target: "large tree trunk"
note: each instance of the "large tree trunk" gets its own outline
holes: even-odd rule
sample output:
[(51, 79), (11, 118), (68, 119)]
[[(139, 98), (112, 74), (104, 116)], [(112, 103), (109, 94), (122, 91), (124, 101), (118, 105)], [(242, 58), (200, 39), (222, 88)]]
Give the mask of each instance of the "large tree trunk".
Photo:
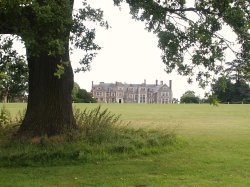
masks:
[[(26, 114), (24, 120), (19, 129), (18, 134), (21, 135), (39, 136), (44, 135), (53, 136), (76, 128), (75, 120), (74, 119), (72, 109), (72, 104), (71, 93), (73, 86), (73, 73), (71, 65), (69, 64), (65, 67), (65, 71), (60, 78), (56, 77), (54, 74), (56, 70), (56, 66), (60, 63), (60, 58), (51, 57), (46, 54), (42, 54), (37, 57), (28, 57), (29, 75), (29, 92), (27, 109)], [(63, 57), (63, 61), (69, 61), (69, 54), (67, 49)], [(29, 52), (27, 48), (27, 50), (27, 55)]]
[[(25, 41), (29, 71), (29, 92), (27, 110), (23, 122), (18, 131), (18, 135), (24, 135), (39, 136), (44, 135), (53, 136), (76, 128), (75, 120), (73, 116), (72, 107), (71, 93), (73, 86), (73, 72), (70, 64), (64, 66), (65, 70), (60, 79), (54, 75), (57, 65), (63, 62), (70, 62), (69, 57), (69, 44), (68, 46), (70, 31), (73, 23), (72, 20), (72, 13), (74, 0), (62, 0), (58, 1), (36, 1), (34, 8), (31, 3), (22, 3), (18, 1), (14, 1), (11, 3), (4, 3), (2, 7), (0, 7), (0, 34), (17, 34)], [(64, 45), (65, 49), (62, 53), (62, 45)], [(48, 16), (42, 15), (48, 13)]]

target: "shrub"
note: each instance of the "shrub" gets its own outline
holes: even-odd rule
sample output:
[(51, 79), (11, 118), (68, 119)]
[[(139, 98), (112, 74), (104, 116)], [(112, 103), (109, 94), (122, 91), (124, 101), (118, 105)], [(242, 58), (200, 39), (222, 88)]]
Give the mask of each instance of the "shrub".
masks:
[(0, 111), (0, 128), (4, 128), (9, 125), (12, 124), (12, 120), (10, 112), (6, 109), (5, 105), (3, 105)]
[(22, 111), (24, 112), (18, 111), (17, 115), (13, 117), (8, 109), (3, 105), (0, 111), (0, 147), (3, 142), (7, 142), (11, 141), (14, 133), (16, 133), (16, 132), (20, 125), (24, 117), (25, 111), (26, 110)]
[(102, 110), (100, 105), (98, 107), (91, 110), (86, 109), (82, 111), (78, 109), (74, 109), (74, 114), (76, 121), (77, 124), (81, 132), (81, 135), (87, 140), (88, 140), (93, 143), (101, 143), (110, 141), (110, 139), (112, 139), (115, 134), (116, 128), (117, 128), (123, 123), (120, 119), (120, 115), (117, 115), (110, 112), (106, 109)]
[(26, 109), (25, 109), (22, 111), (19, 110), (14, 119), (14, 121), (16, 125), (20, 125), (22, 122), (24, 118), (26, 111)]

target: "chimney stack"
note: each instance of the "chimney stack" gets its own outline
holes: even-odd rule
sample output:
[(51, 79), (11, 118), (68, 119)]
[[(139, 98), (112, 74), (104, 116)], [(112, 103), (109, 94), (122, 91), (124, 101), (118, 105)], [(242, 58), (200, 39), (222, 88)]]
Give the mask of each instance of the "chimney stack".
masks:
[(158, 86), (158, 80), (156, 80), (156, 86)]
[(92, 83), (92, 87), (93, 89), (94, 82), (93, 80)]
[(169, 87), (172, 91), (172, 80), (169, 80)]
[(163, 81), (160, 81), (160, 84), (163, 85)]
[(146, 79), (144, 79), (144, 83), (146, 86)]

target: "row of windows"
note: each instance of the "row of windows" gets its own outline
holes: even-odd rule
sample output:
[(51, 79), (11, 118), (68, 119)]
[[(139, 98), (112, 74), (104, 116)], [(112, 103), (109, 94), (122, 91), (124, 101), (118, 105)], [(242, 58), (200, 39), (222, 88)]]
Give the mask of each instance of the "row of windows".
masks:
[(169, 92), (161, 92), (161, 96), (164, 97), (168, 96), (167, 97), (169, 96)]
[(98, 102), (104, 102), (111, 103), (115, 103), (116, 102), (115, 98), (106, 99), (102, 98), (98, 98), (98, 100), (97, 98)]
[(169, 103), (169, 99), (162, 99), (161, 98), (160, 103), (165, 104)]
[[(117, 92), (106, 92), (106, 96), (109, 97), (110, 96), (114, 97), (117, 96), (122, 97), (123, 95), (123, 93), (121, 92), (115, 93)], [(97, 96), (104, 96), (104, 92), (94, 92), (94, 94), (92, 95)]]
[(103, 94), (103, 92), (95, 92), (94, 95), (97, 96), (102, 96)]
[[(106, 96), (108, 97), (111, 96), (115, 97), (116, 96), (122, 97), (123, 95), (123, 93), (121, 92), (115, 93), (117, 92), (106, 92)], [(159, 96), (163, 97), (167, 97), (169, 96), (169, 92), (161, 92), (161, 95)], [(94, 96), (102, 96), (104, 95), (103, 92), (94, 92)], [(137, 97), (138, 96), (134, 94), (130, 94), (127, 96), (132, 99)], [(154, 93), (150, 93), (149, 92), (148, 97), (153, 97), (154, 95)], [(146, 95), (140, 95), (140, 97), (144, 96)]]
[[(128, 87), (127, 90), (130, 91), (134, 91), (138, 89), (139, 88), (133, 87)], [(125, 89), (123, 87), (119, 87), (118, 86), (117, 90), (121, 91)], [(146, 91), (146, 88), (145, 87), (141, 87), (140, 90), (141, 91)], [(93, 89), (102, 90), (102, 87), (97, 87)], [(108, 88), (108, 91), (116, 90), (112, 88)], [(163, 90), (167, 90), (167, 87), (163, 87)], [(151, 88), (147, 89), (150, 91), (154, 91), (154, 89), (149, 89)]]
[[(147, 103), (145, 102), (150, 103), (154, 103), (157, 102), (153, 99), (148, 99), (146, 102), (146, 99), (145, 95), (142, 95), (140, 98), (139, 104), (140, 103)], [(106, 99), (102, 98), (98, 98), (98, 102), (103, 102), (112, 103), (116, 102), (115, 98)], [(158, 100), (158, 103), (165, 104), (169, 103), (169, 99), (162, 99)]]
[(112, 96), (116, 96), (116, 93), (114, 92), (106, 92), (106, 95), (107, 97)]

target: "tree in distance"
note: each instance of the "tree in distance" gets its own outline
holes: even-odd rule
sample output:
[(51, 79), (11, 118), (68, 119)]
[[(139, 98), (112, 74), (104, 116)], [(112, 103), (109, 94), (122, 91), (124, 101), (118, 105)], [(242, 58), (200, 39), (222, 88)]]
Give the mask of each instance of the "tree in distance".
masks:
[[(29, 92), (27, 110), (25, 117), (18, 131), (18, 135), (28, 135), (37, 136), (46, 134), (50, 136), (62, 133), (69, 130), (77, 128), (72, 111), (72, 101), (71, 94), (73, 87), (73, 72), (70, 61), (69, 54), (70, 51), (69, 46), (70, 42), (77, 48), (83, 49), (86, 52), (80, 64), (84, 65), (78, 70), (87, 70), (91, 61), (100, 47), (94, 43), (95, 35), (95, 31), (87, 26), (86, 22), (92, 21), (107, 28), (107, 24), (102, 18), (103, 14), (101, 10), (92, 8), (83, 0), (83, 8), (73, 11), (74, 0), (0, 0), (0, 34), (9, 34), (19, 36), (23, 41), (26, 48), (29, 73)], [(192, 7), (188, 7), (185, 0), (175, 0), (171, 1), (159, 0), (114, 0), (114, 4), (119, 6), (124, 2), (130, 5), (130, 12), (134, 19), (145, 21), (146, 29), (155, 33), (159, 38), (159, 48), (162, 49), (162, 59), (166, 66), (166, 71), (169, 72), (176, 69), (179, 74), (189, 76), (196, 74), (196, 78), (199, 82), (201, 86), (205, 86), (211, 76), (211, 72), (217, 73), (223, 69), (221, 62), (227, 48), (232, 49), (231, 43), (222, 36), (219, 32), (225, 24), (229, 25), (238, 36), (237, 40), (241, 46), (240, 51), (237, 51), (237, 58), (242, 58), (242, 67), (249, 73), (250, 46), (249, 37), (249, 1), (227, 0), (212, 0), (196, 1)], [(190, 54), (192, 63), (188, 64), (184, 61), (184, 54)], [(190, 19), (189, 14), (191, 12), (196, 15), (195, 19)], [(197, 69), (200, 69), (197, 74)]]
[(79, 85), (75, 82), (74, 81), (74, 86), (72, 92), (72, 101), (75, 103), (95, 103), (97, 102), (95, 98), (93, 98), (92, 94), (88, 92), (84, 89), (81, 89)]
[[(6, 102), (18, 100), (19, 101), (23, 99), (27, 93), (28, 85), (28, 67), (26, 62), (24, 56), (22, 56), (18, 55), (17, 51), (12, 49), (13, 41), (10, 37), (6, 37), (4, 38), (0, 39), (0, 102), (2, 99), (2, 102), (6, 103)], [(5, 42), (1, 42), (2, 40)]]
[(233, 82), (234, 80), (226, 78), (227, 77), (221, 77), (213, 84), (212, 85), (212, 91), (214, 96), (222, 103), (229, 103), (250, 103), (250, 88), (248, 84), (242, 79), (238, 80), (235, 82)]
[(77, 95), (80, 89), (80, 87), (75, 81), (73, 86), (72, 93), (72, 100), (73, 102), (77, 100)]
[(181, 96), (180, 101), (182, 103), (198, 103), (200, 102), (200, 98), (196, 96), (195, 97), (195, 92), (193, 91), (187, 91)]

